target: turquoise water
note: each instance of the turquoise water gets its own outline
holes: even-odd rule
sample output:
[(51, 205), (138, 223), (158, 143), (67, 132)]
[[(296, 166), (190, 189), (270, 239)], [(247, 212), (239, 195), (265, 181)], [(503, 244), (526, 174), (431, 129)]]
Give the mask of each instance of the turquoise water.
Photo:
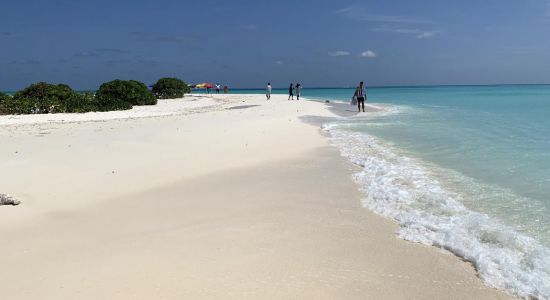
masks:
[[(483, 212), (495, 215), (550, 247), (550, 85), (509, 85), (504, 86), (467, 86), (372, 88), (368, 90), (368, 102), (400, 107), (400, 113), (378, 117), (374, 120), (345, 120), (353, 125), (349, 129), (374, 135), (414, 157), (447, 169), (456, 171), (477, 181), (498, 188), (501, 195), (484, 198), (482, 202), (472, 200), (467, 204)], [(354, 89), (303, 89), (303, 97), (311, 99), (348, 101)], [(259, 93), (261, 90), (235, 90), (234, 93)], [(287, 90), (281, 89), (274, 92), (284, 94)], [(502, 196), (505, 191), (512, 195)]]
[[(508, 220), (521, 231), (540, 240), (550, 247), (550, 85), (509, 85), (505, 86), (459, 86), (374, 88), (368, 89), (368, 102), (399, 108), (399, 113), (379, 116), (373, 120), (344, 120), (350, 130), (367, 133), (395, 146), (402, 152), (446, 169), (456, 171), (477, 181), (511, 193), (516, 197), (524, 198), (522, 202), (502, 203), (506, 199), (499, 197), (482, 199), (487, 203), (472, 202), (468, 204), (486, 213), (497, 214), (504, 221)], [(354, 89), (303, 89), (303, 97), (310, 99), (349, 101)], [(234, 90), (233, 93), (261, 93), (261, 90)], [(284, 88), (275, 93), (287, 93)]]
[[(443, 167), (458, 171), (463, 174), (486, 183), (502, 188), (526, 198), (523, 209), (516, 206), (510, 208), (509, 214), (501, 211), (503, 220), (508, 216), (519, 219), (518, 225), (550, 246), (550, 86), (489, 86), (483, 87), (386, 88), (369, 90), (369, 102), (385, 103), (404, 107), (401, 113), (377, 118), (374, 122), (357, 122), (354, 129), (367, 132), (392, 143), (410, 154)], [(342, 100), (349, 98), (349, 92), (342, 96)], [(337, 94), (331, 91), (331, 98), (336, 98)], [(521, 218), (521, 214), (525, 214), (529, 218)]]
[[(354, 177), (363, 193), (362, 204), (377, 213), (395, 219), (400, 225), (399, 236), (408, 240), (444, 248), (471, 262), (487, 285), (506, 290), (519, 296), (550, 300), (550, 85), (508, 85), (504, 86), (461, 86), (369, 88), (367, 102), (385, 110), (340, 118), (325, 124), (324, 129), (329, 132), (332, 143), (340, 149), (341, 153), (362, 169)], [(329, 100), (348, 103), (354, 89), (304, 89), (302, 96), (311, 100)], [(263, 90), (235, 90), (234, 93), (263, 93)], [(351, 110), (351, 106), (340, 104), (342, 110)], [(274, 92), (284, 94), (288, 91), (281, 89)]]
[[(507, 191), (524, 198), (522, 202), (502, 203), (503, 197), (483, 199), (491, 203), (470, 203), (484, 212), (491, 213), (498, 213), (500, 218), (511, 221), (520, 229), (550, 246), (550, 86), (480, 86), (476, 87), (388, 88), (373, 89), (369, 91), (369, 102), (384, 103), (403, 107), (402, 111), (397, 114), (379, 117), (374, 121), (356, 121), (354, 130), (363, 131), (378, 137), (395, 145), (409, 154), (442, 167), (457, 171), (479, 181)], [(331, 92), (331, 98), (337, 98), (337, 93)], [(349, 98), (349, 92), (344, 96), (342, 100)]]
[[(363, 205), (378, 213), (395, 219), (401, 226), (399, 234), (403, 238), (444, 248), (472, 262), (476, 267), (482, 279), (490, 286), (505, 289), (520, 296), (550, 299), (550, 190), (550, 86), (540, 85), (524, 86), (483, 86), (391, 88), (369, 88), (367, 102), (385, 108), (385, 112), (374, 112), (340, 119), (324, 126), (331, 134), (333, 143), (340, 148), (343, 155), (363, 168), (354, 176), (364, 194)], [(303, 90), (303, 95), (308, 98), (350, 101), (353, 89)]]

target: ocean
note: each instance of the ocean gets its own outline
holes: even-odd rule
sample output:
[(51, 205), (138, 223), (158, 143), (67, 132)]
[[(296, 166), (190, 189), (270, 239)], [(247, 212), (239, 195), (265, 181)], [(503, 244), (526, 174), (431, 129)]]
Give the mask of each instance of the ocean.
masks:
[[(505, 290), (523, 297), (550, 299), (550, 85), (506, 85), (502, 86), (456, 86), (367, 88), (368, 94), (367, 103), (385, 108), (385, 112), (373, 112), (350, 117), (342, 117), (326, 123), (323, 127), (329, 134), (332, 144), (338, 147), (344, 156), (360, 167), (361, 171), (353, 176), (363, 193), (362, 206), (397, 221), (401, 225), (398, 235), (404, 239), (443, 248), (472, 263), (487, 285)], [(310, 100), (327, 100), (348, 103), (353, 93), (353, 89), (304, 89), (301, 95)], [(260, 90), (239, 90), (234, 93), (264, 93)], [(285, 93), (284, 89), (275, 92)]]

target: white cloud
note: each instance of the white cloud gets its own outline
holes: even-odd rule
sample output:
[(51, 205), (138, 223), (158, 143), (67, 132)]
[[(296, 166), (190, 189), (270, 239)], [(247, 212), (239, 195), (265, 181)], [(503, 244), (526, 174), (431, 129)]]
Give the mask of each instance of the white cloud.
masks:
[(339, 51), (334, 51), (328, 52), (328, 55), (331, 56), (335, 57), (342, 56), (346, 56), (350, 55), (350, 52), (341, 50), (337, 50)]
[(361, 53), (361, 57), (372, 58), (378, 57), (377, 56), (377, 55), (374, 51), (370, 50), (367, 50)]
[(275, 62), (277, 65), (283, 65), (284, 63), (284, 62), (280, 60)]
[(354, 5), (341, 9), (337, 10), (336, 13), (343, 16), (353, 20), (362, 21), (373, 22), (392, 23), (415, 24), (431, 24), (434, 22), (416, 17), (411, 16), (395, 15), (382, 15), (372, 14), (367, 11), (363, 6), (358, 5)]
[(433, 37), (441, 31), (437, 30), (425, 30), (410, 28), (394, 28), (386, 26), (385, 26), (373, 29), (373, 31), (378, 32), (387, 32), (412, 35), (419, 39), (431, 38)]
[(435, 33), (433, 32), (423, 32), (415, 36), (419, 39), (429, 38), (433, 37)]
[(254, 25), (250, 24), (252, 25), (247, 25), (240, 27), (244, 30), (249, 30), (251, 31), (256, 30), (259, 28), (255, 25)]

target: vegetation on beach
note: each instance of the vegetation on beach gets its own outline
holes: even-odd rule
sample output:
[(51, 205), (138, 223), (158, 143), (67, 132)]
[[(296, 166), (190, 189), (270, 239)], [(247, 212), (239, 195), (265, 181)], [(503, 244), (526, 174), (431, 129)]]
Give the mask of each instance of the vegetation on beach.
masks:
[(130, 109), (135, 105), (154, 105), (158, 102), (153, 93), (148, 90), (145, 84), (138, 81), (132, 80), (126, 81), (118, 79), (102, 84), (96, 94), (96, 98), (98, 103), (98, 110), (102, 111), (121, 110)]
[(189, 93), (190, 89), (186, 83), (176, 78), (161, 78), (153, 87), (153, 92), (149, 90), (144, 83), (133, 80), (114, 80), (102, 84), (96, 93), (80, 93), (75, 91), (67, 85), (61, 84), (56, 85), (43, 82), (35, 83), (11, 96), (0, 92), (0, 114), (37, 114), (60, 113), (80, 113), (96, 111), (130, 110), (134, 105), (156, 105), (158, 99), (181, 98), (184, 93)]
[(1, 92), (0, 93), (0, 115), (4, 109), (4, 102), (9, 99), (10, 96), (7, 95)]
[(152, 87), (152, 91), (158, 99), (170, 99), (179, 98), (183, 97), (185, 93), (190, 93), (191, 89), (186, 83), (181, 80), (177, 78), (160, 78)]
[(61, 84), (57, 85), (48, 84), (44, 82), (38, 82), (16, 93), (12, 96), (5, 97), (2, 102), (2, 110), (4, 113), (15, 114), (49, 113), (66, 112), (70, 109), (71, 103), (77, 95), (69, 86)]

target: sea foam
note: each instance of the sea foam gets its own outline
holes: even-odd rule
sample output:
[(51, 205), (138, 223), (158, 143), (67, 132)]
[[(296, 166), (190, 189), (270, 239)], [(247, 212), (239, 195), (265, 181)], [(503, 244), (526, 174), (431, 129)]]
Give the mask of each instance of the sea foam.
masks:
[(328, 124), (323, 127), (330, 135), (331, 142), (340, 149), (342, 155), (362, 168), (354, 177), (364, 195), (362, 202), (364, 206), (379, 214), (396, 220), (400, 225), (399, 236), (403, 239), (443, 248), (472, 263), (478, 272), (480, 278), (489, 286), (506, 290), (524, 298), (550, 299), (550, 250), (534, 239), (520, 233), (496, 219), (485, 214), (474, 211), (462, 204), (462, 195), (449, 190), (440, 182), (427, 165), (413, 158), (402, 154), (395, 148), (368, 134), (341, 129), (338, 124)]

